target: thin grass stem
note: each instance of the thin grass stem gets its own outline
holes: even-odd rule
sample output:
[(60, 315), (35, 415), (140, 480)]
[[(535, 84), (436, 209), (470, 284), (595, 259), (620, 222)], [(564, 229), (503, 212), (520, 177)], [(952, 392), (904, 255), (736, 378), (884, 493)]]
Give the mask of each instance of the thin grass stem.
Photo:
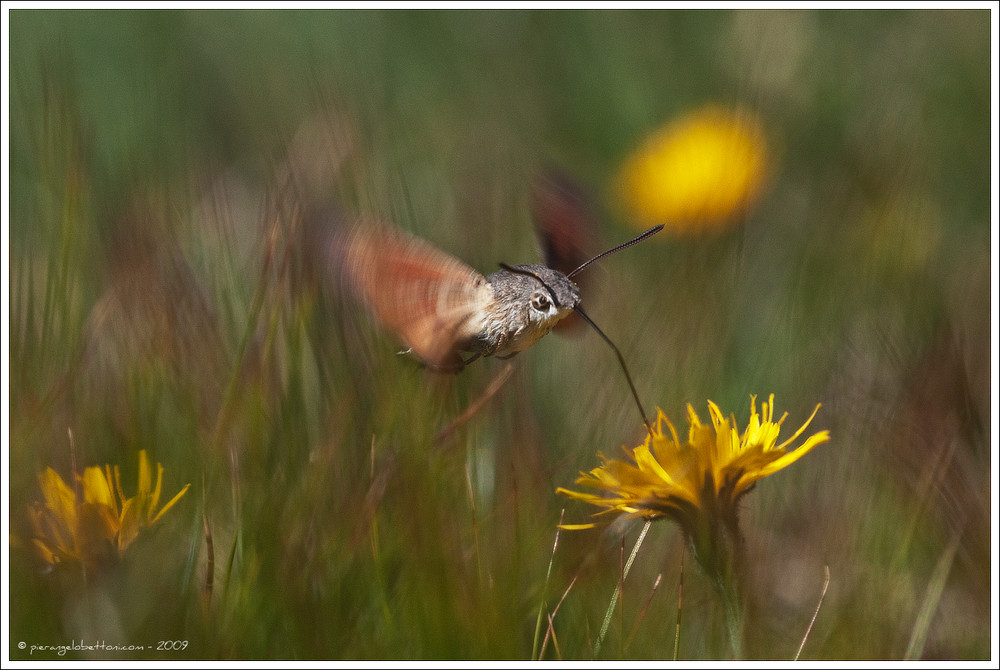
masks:
[(905, 661), (919, 660), (922, 656), (926, 641), (927, 633), (934, 614), (937, 609), (955, 557), (963, 532), (961, 527), (954, 535), (940, 557), (929, 580), (927, 590), (916, 618), (909, 643), (904, 657)]
[(594, 646), (594, 654), (595, 658), (598, 656), (615, 608), (621, 593), (621, 587), (630, 570), (632, 564), (651, 524), (651, 520), (646, 520), (644, 525), (634, 546), (630, 556), (623, 569), (619, 585), (616, 588), (610, 603), (603, 622), (602, 627)]
[(548, 640), (550, 635), (555, 643), (554, 619), (566, 597), (575, 584), (579, 576), (577, 574), (571, 581), (556, 606), (548, 617), (549, 624), (547, 629), (545, 639), (544, 637), (538, 659), (539, 661), (544, 654)]
[(560, 532), (560, 528), (563, 522), (565, 511), (564, 507), (560, 514), (560, 519), (556, 529), (556, 533), (543, 587), (543, 597), (541, 602), (536, 620), (536, 624), (533, 642), (531, 658), (535, 660), (540, 660), (541, 652), (536, 655), (538, 648), (538, 640), (541, 629), (543, 614), (546, 603), (545, 597), (547, 592), (555, 555), (559, 540)]
[(824, 566), (825, 579), (820, 597), (813, 615), (793, 660), (798, 660), (811, 631), (819, 612), (825, 598), (830, 581), (830, 577), (829, 566)]

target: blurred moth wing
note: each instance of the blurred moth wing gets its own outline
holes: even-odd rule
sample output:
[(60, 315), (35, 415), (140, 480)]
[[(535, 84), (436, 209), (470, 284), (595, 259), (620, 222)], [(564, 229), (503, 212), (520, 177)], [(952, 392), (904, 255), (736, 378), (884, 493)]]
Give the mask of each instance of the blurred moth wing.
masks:
[(493, 290), (484, 276), (458, 259), (417, 238), (389, 226), (376, 224), (354, 227), (339, 244), (340, 265), (348, 284), (383, 326), (395, 332), (409, 349), (431, 366), (444, 370), (459, 369), (464, 365), (459, 351), (476, 351), (476, 339), (484, 329), (483, 305), (491, 301)]
[[(531, 191), (531, 210), (545, 265), (567, 275), (591, 258), (589, 252), (595, 246), (597, 223), (593, 205), (583, 186), (563, 170), (551, 165), (535, 175)], [(556, 325), (555, 330), (561, 334), (580, 334), (583, 330), (584, 323), (578, 314), (571, 314)]]
[(583, 186), (563, 170), (553, 167), (549, 167), (536, 175), (532, 183), (531, 196), (531, 211), (542, 250), (542, 255), (545, 265), (567, 275), (591, 258), (590, 252), (595, 245), (597, 222), (593, 205)]

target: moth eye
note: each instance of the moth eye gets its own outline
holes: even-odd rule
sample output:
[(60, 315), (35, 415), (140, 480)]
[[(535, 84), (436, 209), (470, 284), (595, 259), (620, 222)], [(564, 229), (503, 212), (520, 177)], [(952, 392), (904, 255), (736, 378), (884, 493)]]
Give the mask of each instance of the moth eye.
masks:
[(547, 296), (543, 293), (538, 292), (533, 294), (530, 301), (531, 306), (535, 309), (541, 312), (548, 312), (551, 302)]

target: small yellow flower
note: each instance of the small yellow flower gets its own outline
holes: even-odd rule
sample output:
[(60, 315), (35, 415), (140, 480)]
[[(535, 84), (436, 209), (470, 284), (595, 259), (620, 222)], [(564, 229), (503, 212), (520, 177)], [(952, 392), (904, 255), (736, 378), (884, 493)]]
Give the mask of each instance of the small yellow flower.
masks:
[(118, 466), (88, 467), (82, 476), (75, 476), (82, 490), (82, 501), (77, 495), (51, 467), (38, 476), (44, 502), (34, 503), (29, 510), (33, 531), (31, 547), (40, 559), (50, 565), (72, 562), (81, 562), (89, 569), (96, 569), (120, 558), (142, 529), (150, 526), (160, 519), (188, 490), (190, 483), (161, 508), (157, 509), (161, 492), (163, 467), (158, 463), (156, 482), (153, 487), (150, 463), (144, 449), (139, 454), (138, 493), (127, 499), (122, 490)]
[[(808, 420), (788, 440), (778, 443), (779, 430), (788, 414), (773, 422), (773, 394), (768, 402), (762, 403), (761, 414), (757, 414), (755, 397), (751, 397), (751, 414), (747, 428), (740, 435), (734, 418), (726, 419), (714, 402), (708, 402), (712, 425), (703, 425), (693, 408), (688, 404), (689, 440), (681, 442), (673, 425), (659, 409), (653, 433), (634, 449), (623, 448), (629, 461), (610, 459), (599, 454), (604, 464), (578, 478), (575, 483), (601, 490), (598, 494), (577, 492), (559, 488), (558, 492), (606, 509), (602, 513), (619, 512), (629, 517), (652, 519), (666, 516), (675, 519), (693, 537), (708, 518), (735, 524), (736, 502), (755, 482), (784, 468), (800, 458), (817, 445), (829, 440), (829, 431), (822, 431), (811, 436), (797, 448), (789, 450), (792, 444), (805, 430), (819, 409), (819, 404)], [(581, 524), (563, 528), (587, 528), (595, 524)]]
[(679, 235), (719, 229), (733, 222), (760, 194), (766, 181), (768, 151), (763, 129), (757, 120), (745, 113), (736, 113), (714, 106), (707, 106), (664, 126), (649, 136), (624, 164), (620, 180), (621, 197), (628, 212), (642, 228), (662, 223)]

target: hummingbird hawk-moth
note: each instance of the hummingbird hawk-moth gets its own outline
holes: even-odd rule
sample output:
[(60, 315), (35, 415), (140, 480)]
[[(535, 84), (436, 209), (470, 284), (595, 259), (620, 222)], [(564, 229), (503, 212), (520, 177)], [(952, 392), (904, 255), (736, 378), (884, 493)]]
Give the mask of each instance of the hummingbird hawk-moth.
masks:
[[(358, 221), (355, 226), (337, 231), (330, 247), (333, 265), (338, 268), (342, 279), (382, 325), (395, 333), (412, 353), (433, 371), (457, 373), (479, 357), (508, 358), (529, 348), (574, 313), (591, 326), (614, 349), (635, 396), (635, 390), (619, 350), (583, 311), (581, 291), (573, 278), (593, 262), (643, 240), (663, 229), (659, 225), (630, 240), (589, 259), (568, 271), (538, 264), (508, 265), (502, 262), (498, 271), (486, 276), (430, 243), (384, 223)], [(548, 200), (536, 198), (534, 212), (549, 264), (556, 265), (573, 256), (565, 239), (555, 239), (570, 226), (580, 204), (567, 198), (573, 194), (565, 189)]]
[(386, 224), (356, 225), (336, 242), (334, 250), (343, 277), (383, 326), (396, 333), (412, 353), (435, 371), (457, 372), (481, 356), (508, 358), (529, 348), (574, 312), (583, 316), (580, 289), (572, 278), (591, 262), (644, 239), (662, 229), (660, 225), (624, 244), (600, 254), (567, 273), (540, 264), (506, 265), (486, 277), (460, 260), (425, 241)]

